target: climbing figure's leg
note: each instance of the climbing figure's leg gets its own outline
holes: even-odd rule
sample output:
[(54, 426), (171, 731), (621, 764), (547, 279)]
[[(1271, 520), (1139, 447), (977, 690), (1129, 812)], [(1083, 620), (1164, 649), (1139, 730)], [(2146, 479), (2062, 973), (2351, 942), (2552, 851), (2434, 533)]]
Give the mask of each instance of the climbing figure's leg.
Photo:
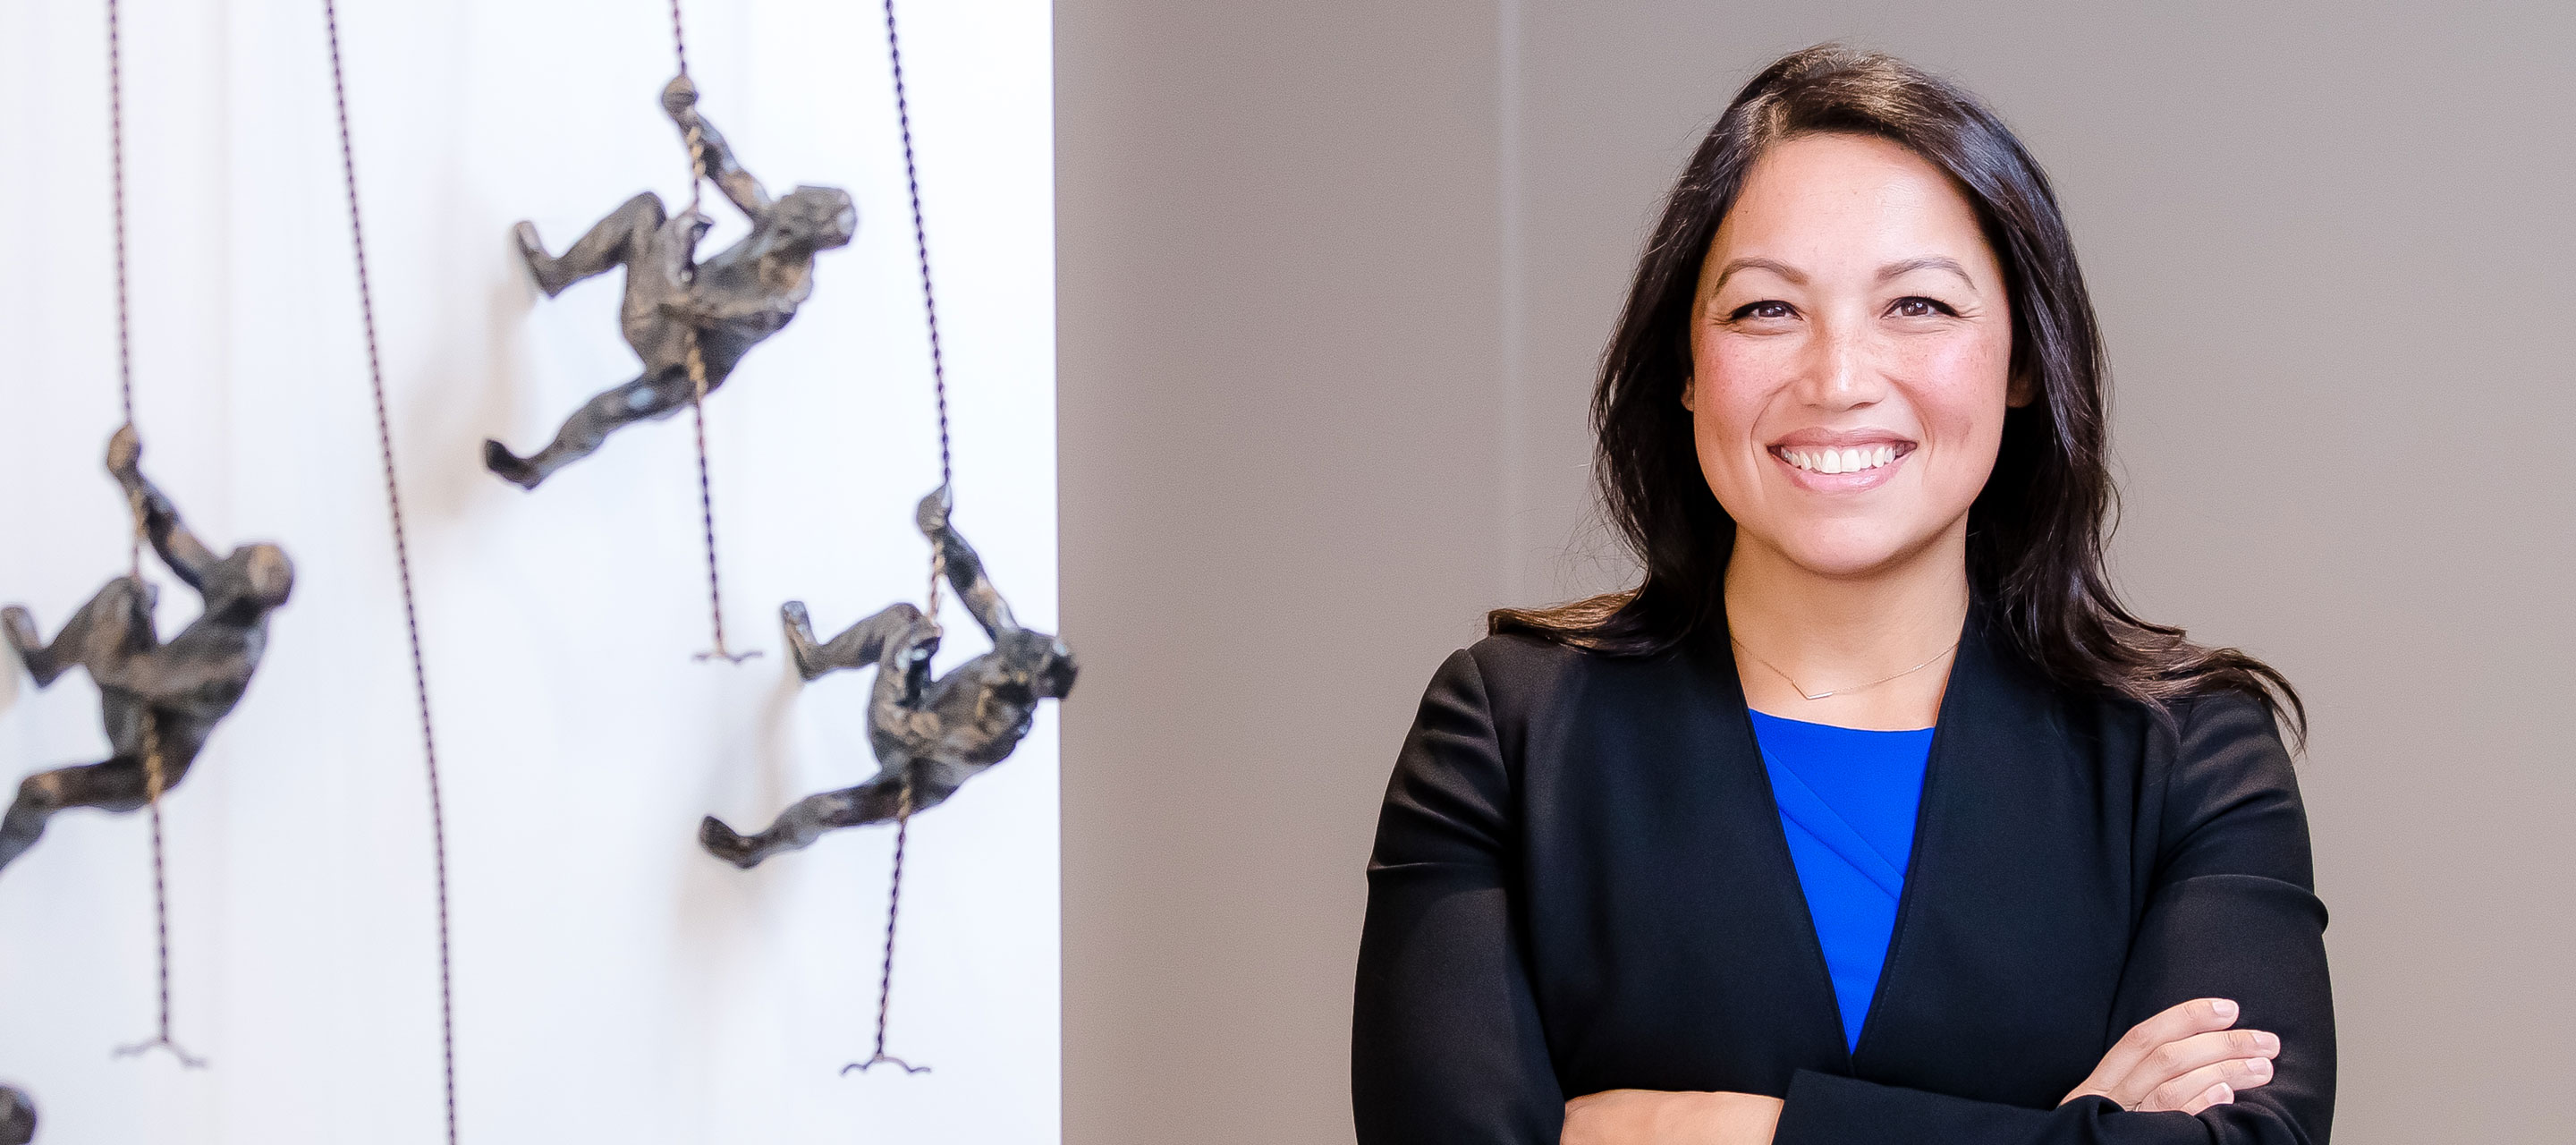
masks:
[(62, 668), (56, 665), (28, 610), (22, 606), (12, 605), (0, 609), (0, 635), (25, 665), (39, 688), (48, 686), (61, 675)]
[(667, 373), (659, 376), (650, 375), (598, 394), (570, 415), (548, 447), (523, 460), (496, 441), (485, 441), (485, 463), (492, 472), (531, 491), (553, 472), (594, 452), (612, 432), (634, 422), (662, 418), (686, 406), (694, 393), (689, 379)]
[(809, 611), (803, 601), (788, 601), (781, 606), (780, 612), (784, 634), (791, 660), (798, 670), (801, 678), (810, 681), (829, 669), (819, 666), (818, 653)]
[(903, 642), (926, 632), (925, 618), (917, 606), (900, 602), (856, 623), (827, 642), (817, 645), (805, 604), (791, 600), (780, 608), (790, 654), (802, 677), (809, 681), (835, 670), (860, 667), (878, 662), (890, 642)]
[(45, 645), (29, 611), (16, 605), (0, 610), (0, 634), (25, 663), (39, 687), (46, 687), (74, 665), (88, 667), (94, 678), (113, 675), (115, 668), (130, 656), (149, 651), (158, 644), (150, 616), (158, 591), (127, 576), (111, 580), (64, 625), (51, 645)]
[[(769, 827), (754, 835), (743, 836), (712, 815), (703, 819), (698, 838), (706, 851), (747, 870), (776, 853), (804, 849), (830, 830), (894, 821), (903, 810), (903, 781), (900, 769), (888, 768), (862, 785), (807, 797), (788, 808)], [(911, 809), (915, 814), (944, 800), (955, 787), (931, 788), (916, 782)]]
[(144, 766), (138, 757), (122, 755), (103, 763), (62, 768), (29, 776), (22, 782), (17, 797), (0, 820), (0, 868), (4, 868), (36, 843), (42, 834), (48, 819), (58, 811), (79, 807), (125, 812), (144, 807), (148, 796)]
[(746, 870), (776, 853), (805, 848), (829, 830), (892, 820), (899, 811), (901, 780), (889, 772), (855, 787), (810, 796), (792, 805), (767, 828), (752, 836), (741, 835), (712, 815), (703, 819), (698, 837), (707, 851)]
[(532, 222), (522, 221), (513, 229), (517, 244), (540, 289), (550, 297), (557, 296), (571, 284), (621, 266), (649, 248), (651, 235), (666, 219), (664, 207), (656, 195), (649, 192), (636, 195), (598, 223), (560, 257), (548, 256)]

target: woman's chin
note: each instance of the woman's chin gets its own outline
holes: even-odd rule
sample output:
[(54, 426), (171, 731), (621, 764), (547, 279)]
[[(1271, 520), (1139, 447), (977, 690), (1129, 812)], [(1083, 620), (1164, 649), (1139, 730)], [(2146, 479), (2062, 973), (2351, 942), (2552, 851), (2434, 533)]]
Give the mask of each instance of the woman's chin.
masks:
[(1855, 537), (1802, 538), (1785, 545), (1775, 546), (1791, 566), (1813, 577), (1835, 580), (1865, 580), (1897, 572), (1925, 547), (1918, 537), (1893, 538), (1884, 536)]

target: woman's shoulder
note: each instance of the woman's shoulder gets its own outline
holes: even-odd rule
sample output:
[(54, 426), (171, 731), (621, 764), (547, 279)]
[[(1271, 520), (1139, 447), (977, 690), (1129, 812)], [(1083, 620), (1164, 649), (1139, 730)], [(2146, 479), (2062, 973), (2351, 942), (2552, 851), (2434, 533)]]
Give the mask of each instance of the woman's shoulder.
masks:
[(1513, 686), (1558, 679), (1584, 670), (1597, 655), (1576, 647), (1528, 633), (1505, 633), (1487, 636), (1452, 655), (1453, 662), (1463, 659), (1490, 684)]
[(2086, 713), (2080, 718), (2100, 731), (2123, 727), (2141, 739), (2150, 767), (2176, 773), (2196, 773), (2212, 770), (2269, 772), (2277, 767), (2286, 774), (2291, 756), (2273, 707), (2263, 697), (2235, 688), (2215, 688), (2154, 703), (2131, 697), (2063, 689), (2060, 694), (2068, 709)]
[(2232, 688), (2198, 694), (2173, 702), (2168, 747), (2167, 787), (2194, 804), (2222, 806), (2263, 793), (2296, 801), (2297, 784), (2292, 757), (2271, 706), (2261, 698)]
[(2303, 881), (2307, 875), (2305, 810), (2293, 757), (2271, 705), (2262, 697), (2234, 688), (2220, 688), (2173, 698), (2158, 706), (2127, 697), (2097, 696), (2072, 708), (2085, 712), (2107, 751), (2097, 759), (2131, 761), (2141, 796), (2142, 829), (2161, 840), (2159, 851), (2169, 862), (2183, 851), (2254, 846), (2272, 858), (2247, 869), (2295, 871), (2291, 881)]
[(1473, 791), (1479, 803), (1496, 809), (1508, 806), (1535, 738), (1554, 743), (1595, 708), (1591, 698), (1632, 695), (1639, 690), (1621, 686), (1624, 678), (1661, 658), (1611, 656), (1528, 634), (1492, 635), (1449, 654), (1429, 683), (1397, 766), (1388, 800), (1427, 803)]
[(1531, 634), (1514, 632), (1490, 635), (1451, 655), (1433, 682), (1474, 683), (1494, 705), (1525, 707), (1566, 699), (1595, 682), (1672, 672), (1678, 665), (1679, 653), (1640, 656), (1603, 653)]

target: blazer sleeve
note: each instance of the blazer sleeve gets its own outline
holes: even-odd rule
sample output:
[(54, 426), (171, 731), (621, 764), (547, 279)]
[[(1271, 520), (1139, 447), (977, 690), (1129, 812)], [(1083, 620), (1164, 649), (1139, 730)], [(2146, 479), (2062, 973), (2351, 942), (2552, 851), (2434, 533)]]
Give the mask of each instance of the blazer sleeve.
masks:
[(2126, 1112), (2105, 1098), (2090, 1097), (2046, 1111), (1975, 1101), (1813, 1072), (1797, 1073), (1789, 1089), (1774, 1145), (2186, 1145), (2326, 1145), (2332, 1110), (2335, 1062), (2332, 1005), (2322, 936), (2327, 914), (2315, 893), (2306, 820), (2289, 758), (2267, 709), (2247, 696), (2227, 695), (2198, 699), (2186, 710), (2165, 793), (2153, 886), (2133, 940), (2105, 1044), (2162, 1009), (2198, 997), (2229, 997), (2241, 1004), (2240, 1026), (2273, 1031), (2283, 1042), (2274, 1079), (2202, 1114)]
[(1564, 1100), (1550, 1062), (1516, 929), (1509, 889), (1519, 834), (1512, 783), (1501, 751), (1489, 697), (1474, 657), (1464, 650), (1449, 657), (1431, 683), (1389, 783), (1368, 876), (1369, 895), (1358, 963), (1352, 1040), (1353, 1100), (1358, 1145), (1554, 1145), (1561, 1135)]

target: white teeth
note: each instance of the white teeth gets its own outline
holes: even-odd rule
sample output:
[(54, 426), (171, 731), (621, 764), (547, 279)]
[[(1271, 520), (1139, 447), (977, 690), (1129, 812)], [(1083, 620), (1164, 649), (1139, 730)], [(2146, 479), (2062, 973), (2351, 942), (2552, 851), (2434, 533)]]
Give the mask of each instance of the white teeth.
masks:
[(1797, 469), (1827, 474), (1852, 473), (1887, 465), (1898, 457), (1898, 447), (1883, 445), (1872, 447), (1845, 449), (1819, 448), (1782, 448), (1778, 455)]

